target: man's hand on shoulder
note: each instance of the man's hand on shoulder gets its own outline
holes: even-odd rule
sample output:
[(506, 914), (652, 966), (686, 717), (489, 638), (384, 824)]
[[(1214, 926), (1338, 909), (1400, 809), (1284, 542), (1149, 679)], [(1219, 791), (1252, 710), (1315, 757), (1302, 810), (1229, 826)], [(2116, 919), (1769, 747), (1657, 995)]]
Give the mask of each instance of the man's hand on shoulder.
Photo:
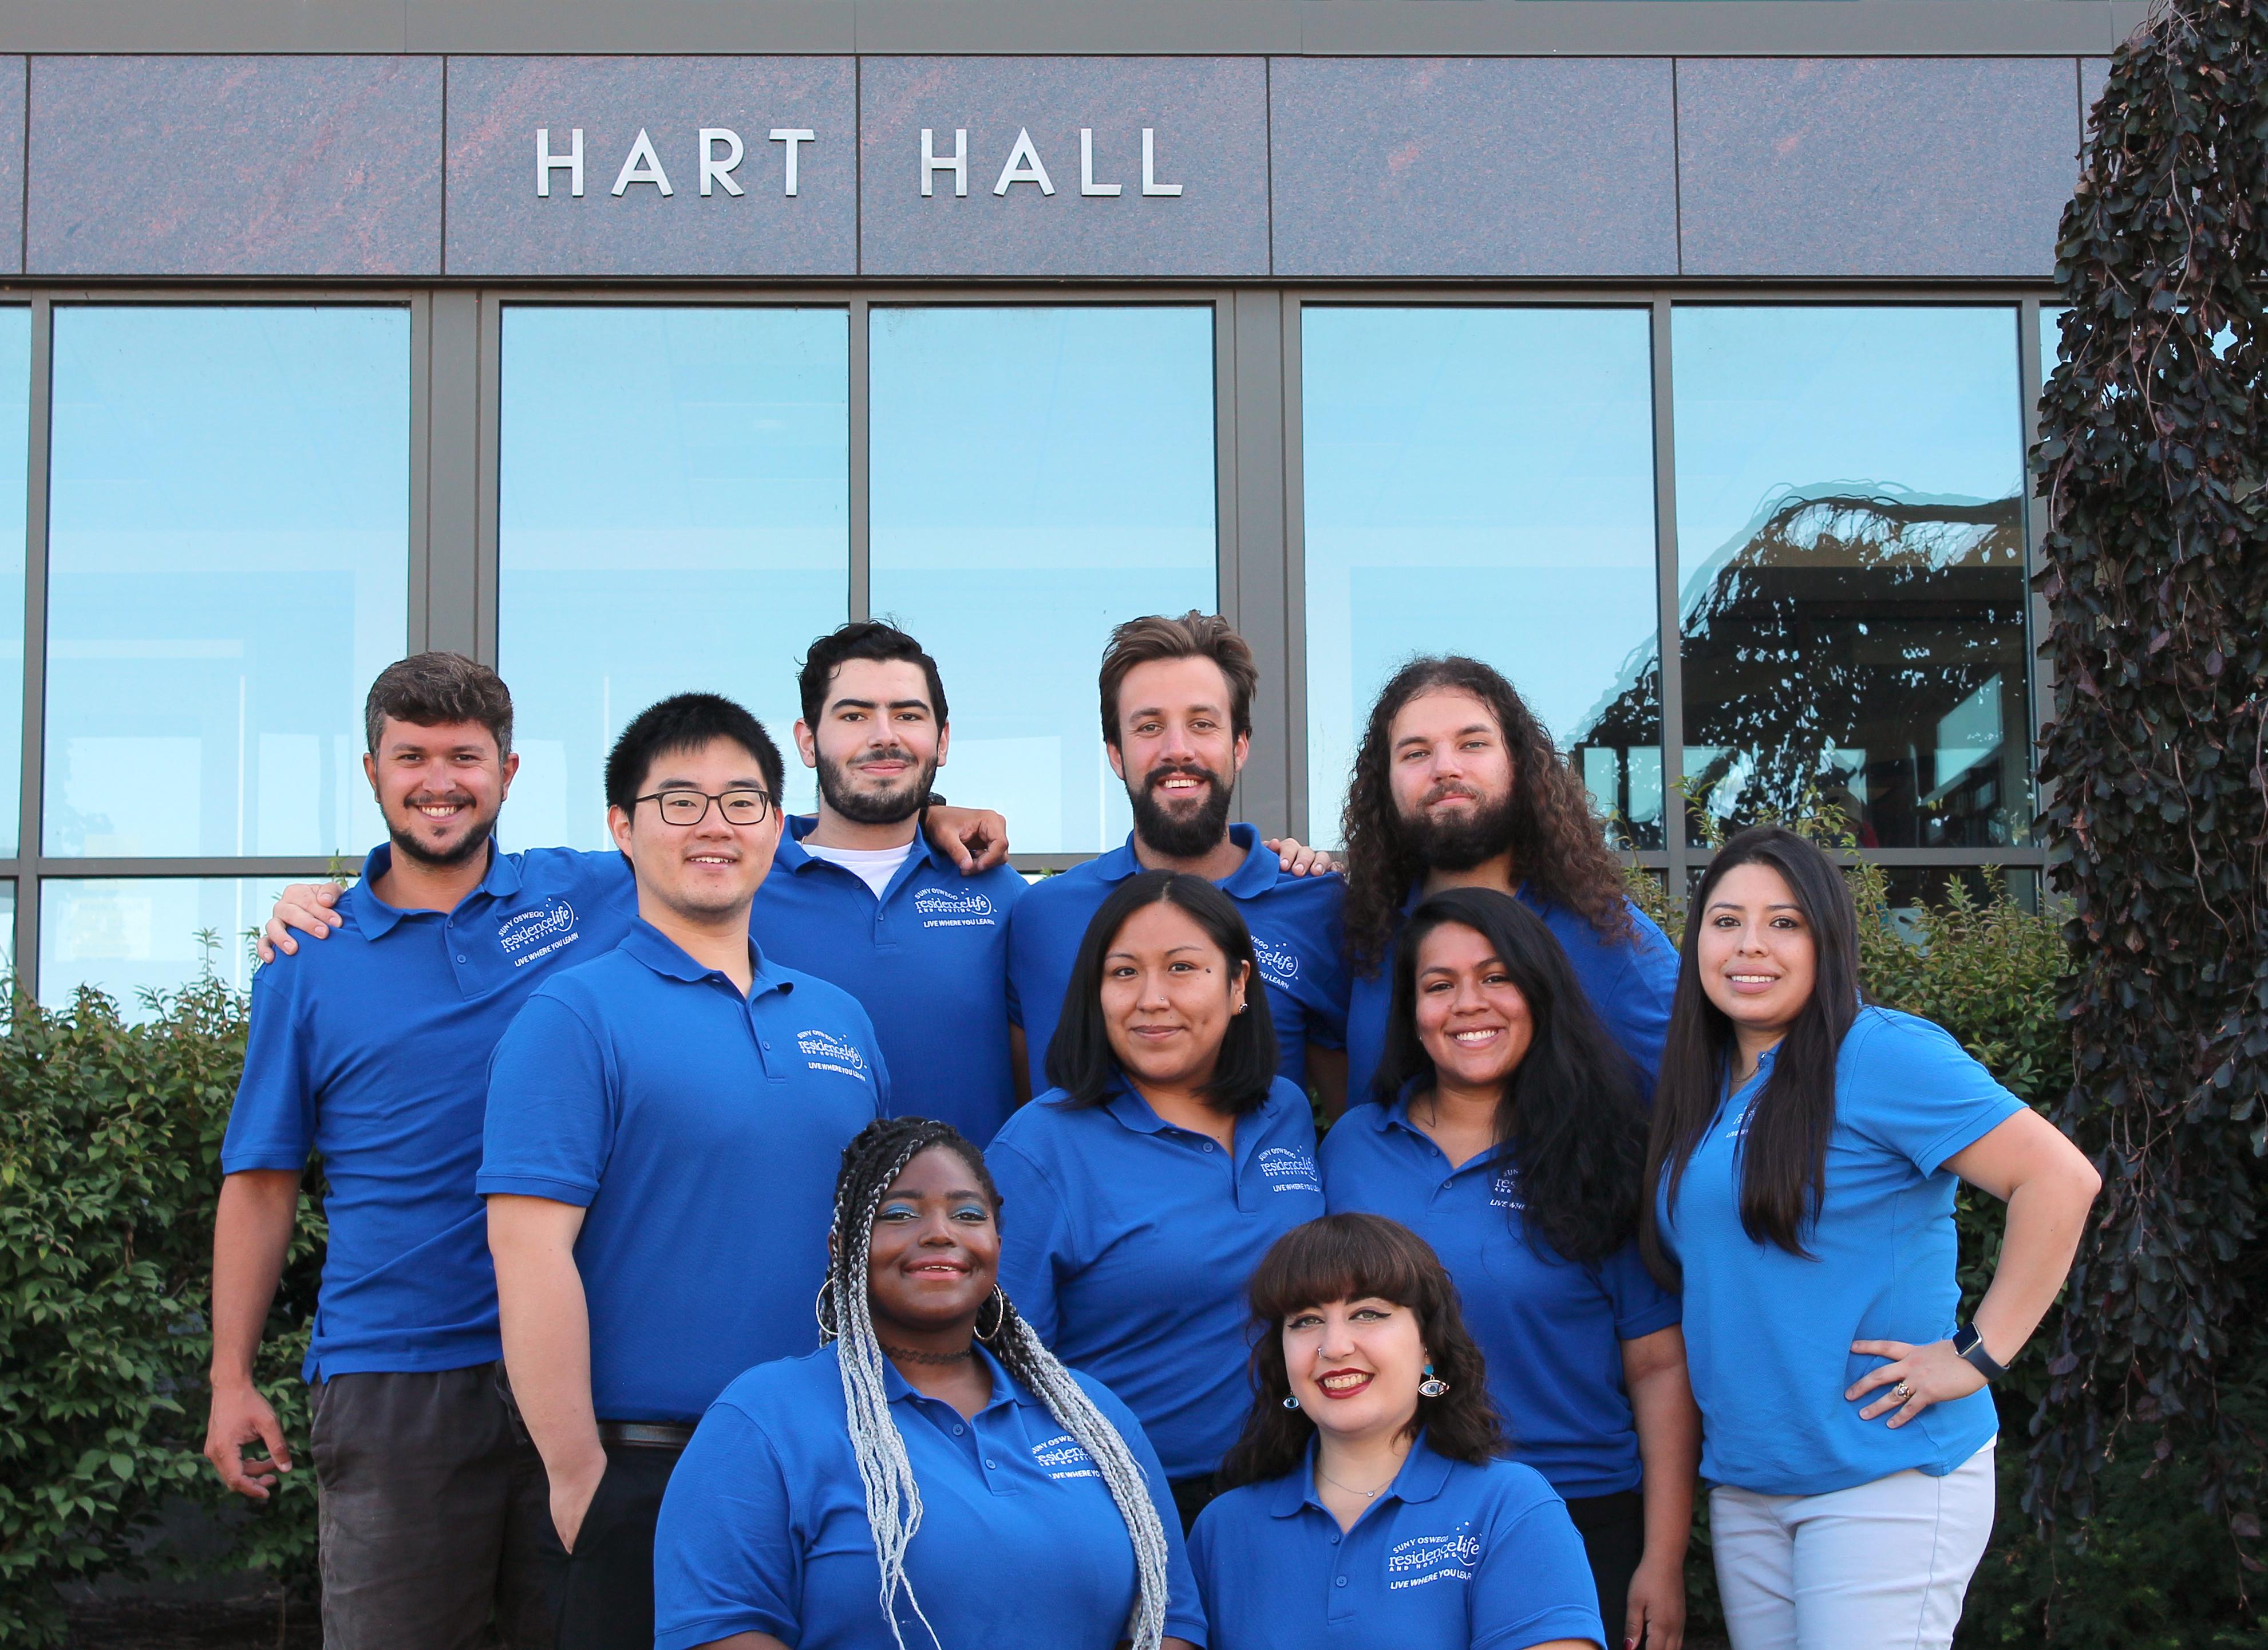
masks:
[(1278, 853), (1281, 871), (1294, 876), (1325, 875), (1339, 869), (1332, 855), (1325, 850), (1304, 845), (1295, 839), (1287, 836), (1264, 840), (1262, 845), (1268, 850)]
[(331, 930), (343, 925), (344, 917), (334, 909), (343, 891), (339, 885), (328, 882), (315, 884), (296, 883), (284, 888), (258, 939), (257, 955), (262, 964), (272, 962), (278, 953), (295, 955), (298, 942), (291, 936), (294, 930), (319, 939), (328, 938)]
[(990, 810), (960, 807), (940, 803), (925, 810), (923, 823), (927, 838), (965, 874), (973, 874), (1005, 863), (1008, 852), (1007, 826), (1004, 815)]

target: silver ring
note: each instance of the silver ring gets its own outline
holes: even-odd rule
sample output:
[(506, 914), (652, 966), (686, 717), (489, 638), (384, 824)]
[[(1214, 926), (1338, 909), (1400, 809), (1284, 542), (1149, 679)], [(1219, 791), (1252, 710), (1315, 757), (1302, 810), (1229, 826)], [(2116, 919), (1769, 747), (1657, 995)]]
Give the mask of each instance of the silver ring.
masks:
[(1908, 1381), (1902, 1379), (1892, 1388), (1892, 1396), (1902, 1402), (1910, 1400), (1913, 1396), (1913, 1389)]

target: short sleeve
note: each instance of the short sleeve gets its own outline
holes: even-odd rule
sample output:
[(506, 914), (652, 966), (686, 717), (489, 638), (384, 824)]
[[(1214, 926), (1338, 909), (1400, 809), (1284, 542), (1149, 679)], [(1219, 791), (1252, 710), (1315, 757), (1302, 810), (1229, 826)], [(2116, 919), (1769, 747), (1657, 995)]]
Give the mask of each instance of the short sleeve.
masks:
[(491, 1058), (482, 1165), (475, 1187), (480, 1195), (525, 1195), (587, 1208), (597, 1193), (614, 1140), (619, 1106), (604, 1054), (593, 1030), (565, 1004), (541, 994), (529, 1001), (510, 1024)]
[(855, 1017), (859, 1045), (866, 1058), (873, 1079), (877, 1117), (892, 1116), (890, 1074), (870, 1018), (861, 1005), (852, 998), (848, 1005)]
[(1660, 928), (1633, 905), (1625, 905), (1631, 930), (1625, 961), (1609, 1000), (1596, 1005), (1616, 1040), (1643, 1070), (1649, 1096), (1658, 1078), (1679, 968), (1679, 956)]
[(1166, 1539), (1168, 1587), (1166, 1636), (1183, 1638), (1200, 1648), (1208, 1643), (1207, 1623), (1170, 1484), (1146, 1433), (1130, 1411), (1103, 1384), (1074, 1371), (1076, 1379), (1101, 1412), (1117, 1430), (1144, 1476)]
[(313, 1042), (299, 1022), (297, 984), (306, 968), (282, 958), (259, 969), (254, 979), (246, 1055), (240, 1079), (224, 1137), (220, 1162), (225, 1175), (251, 1170), (303, 1170), (313, 1147), (317, 1125), (317, 1086), (308, 1065)]
[(986, 1163), (1002, 1198), (1001, 1249), (998, 1271), (999, 1285), (1043, 1344), (1052, 1345), (1059, 1328), (1057, 1285), (1057, 1267), (1068, 1260), (1071, 1238), (1065, 1200), (1048, 1176), (1020, 1149), (998, 1140), (985, 1153)]
[(1682, 1322), (1682, 1296), (1664, 1288), (1646, 1268), (1635, 1241), (1609, 1256), (1599, 1271), (1614, 1315), (1616, 1338), (1624, 1341), (1634, 1340)]
[(745, 1632), (762, 1632), (794, 1644), (800, 1635), (804, 1554), (792, 1526), (792, 1507), (784, 1472), (770, 1440), (751, 1418), (733, 1403), (718, 1403), (708, 1410), (671, 1476), (659, 1516), (654, 1545), (655, 1650), (686, 1650)]
[(2002, 1086), (1942, 1028), (1914, 1016), (1869, 1008), (1847, 1036), (1838, 1063), (1838, 1122), (1911, 1162), (1925, 1175), (1937, 1173), (1944, 1163), (2024, 1108), (2023, 1102)]
[(1486, 1546), (1476, 1568), (1471, 1606), (1470, 1650), (1517, 1650), (1564, 1639), (1604, 1645), (1606, 1641), (1597, 1603), (1597, 1589), (1585, 1547), (1562, 1500), (1538, 1482), (1538, 1498), (1507, 1497), (1491, 1520)]

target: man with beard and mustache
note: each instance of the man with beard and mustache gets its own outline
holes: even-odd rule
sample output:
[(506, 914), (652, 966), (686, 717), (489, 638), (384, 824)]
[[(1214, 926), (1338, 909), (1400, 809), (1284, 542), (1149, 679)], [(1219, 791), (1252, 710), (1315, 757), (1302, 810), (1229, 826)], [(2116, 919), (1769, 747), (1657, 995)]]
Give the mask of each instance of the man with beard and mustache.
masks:
[(1677, 954), (1660, 929), (1625, 897), (1622, 867), (1609, 850), (1583, 783), (1559, 755), (1548, 733), (1505, 677), (1486, 664), (1461, 655), (1418, 659), (1403, 667), (1380, 693), (1358, 750), (1344, 817), (1344, 934), (1352, 982), (1346, 1039), (1351, 1096), (1358, 1101), (1376, 1098), (1373, 1080), (1384, 1044), (1391, 991), (1391, 955), (1403, 916), (1429, 895), (1454, 886), (1484, 887), (1514, 895), (1550, 929), (1609, 1030), (1642, 1070), (1648, 1094), (1658, 1070), (1677, 971)]
[(1302, 1087), (1312, 1079), (1333, 1112), (1344, 1100), (1346, 983), (1339, 958), (1343, 883), (1309, 851), (1262, 841), (1252, 825), (1228, 823), (1232, 787), (1248, 755), (1257, 669), (1248, 645), (1222, 618), (1193, 611), (1175, 619), (1153, 615), (1118, 625), (1106, 646), (1100, 677), (1101, 718), (1108, 761), (1126, 785), (1135, 826), (1123, 846), (1034, 886), (1016, 910), (1008, 940), (1010, 984), (1034, 1093), (1049, 1087), (1045, 1063), (1075, 956), (1089, 922), (1117, 884), (1143, 870), (1170, 869), (1211, 880), (1234, 901), (1252, 936), (1278, 1043), (1280, 1073)]
[(752, 924), (768, 955), (850, 991), (873, 1018), (902, 1113), (947, 1121), (981, 1147), (1017, 1103), (1020, 1072), (1012, 1052), (1006, 969), (1010, 910), (1028, 890), (1021, 876), (1008, 866), (964, 873), (917, 829), (951, 742), (946, 695), (935, 661), (911, 636), (884, 622), (860, 620), (814, 642), (798, 676), (802, 715), (793, 733), (805, 765), (816, 769), (819, 799), (816, 819), (791, 819), (777, 849), (776, 871), (758, 889)]

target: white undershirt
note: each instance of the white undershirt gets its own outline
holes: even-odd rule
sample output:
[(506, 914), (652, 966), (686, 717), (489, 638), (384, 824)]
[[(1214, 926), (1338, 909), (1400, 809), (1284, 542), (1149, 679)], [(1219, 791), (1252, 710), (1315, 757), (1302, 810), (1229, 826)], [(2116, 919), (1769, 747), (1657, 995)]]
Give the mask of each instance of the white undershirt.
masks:
[(916, 844), (912, 840), (898, 846), (879, 850), (860, 850), (819, 845), (805, 838), (800, 846), (812, 857), (843, 867), (861, 878), (880, 899), (898, 869), (913, 852)]

